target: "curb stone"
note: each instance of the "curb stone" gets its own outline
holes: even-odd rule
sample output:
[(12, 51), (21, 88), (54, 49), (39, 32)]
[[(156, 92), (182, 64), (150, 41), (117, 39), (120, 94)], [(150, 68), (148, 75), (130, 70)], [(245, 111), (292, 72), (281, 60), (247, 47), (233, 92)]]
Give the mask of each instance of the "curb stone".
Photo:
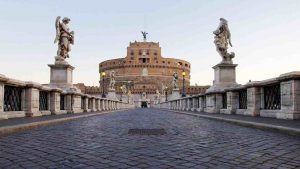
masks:
[(222, 121), (237, 125), (246, 127), (255, 128), (263, 130), (273, 131), (286, 134), (297, 136), (300, 136), (300, 129), (282, 126), (280, 126), (269, 124), (253, 122), (246, 121), (242, 120), (230, 119), (219, 117), (215, 117), (207, 115), (198, 114), (194, 113), (184, 112), (180, 111), (172, 110), (167, 109), (167, 111), (175, 113), (190, 115), (203, 118), (215, 120)]

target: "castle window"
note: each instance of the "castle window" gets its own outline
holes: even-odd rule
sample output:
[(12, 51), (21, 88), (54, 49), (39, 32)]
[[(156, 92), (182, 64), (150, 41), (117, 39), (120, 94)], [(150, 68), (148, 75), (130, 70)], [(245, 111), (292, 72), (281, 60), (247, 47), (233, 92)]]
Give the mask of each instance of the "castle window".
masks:
[(134, 55), (134, 51), (132, 49), (130, 53), (132, 55)]
[(146, 54), (149, 55), (149, 50), (147, 50)]
[(131, 60), (134, 60), (134, 57), (131, 57)]
[(162, 61), (162, 63), (165, 63), (165, 61)]
[(188, 67), (188, 64), (185, 64), (185, 67)]
[(170, 62), (167, 63), (170, 64)]

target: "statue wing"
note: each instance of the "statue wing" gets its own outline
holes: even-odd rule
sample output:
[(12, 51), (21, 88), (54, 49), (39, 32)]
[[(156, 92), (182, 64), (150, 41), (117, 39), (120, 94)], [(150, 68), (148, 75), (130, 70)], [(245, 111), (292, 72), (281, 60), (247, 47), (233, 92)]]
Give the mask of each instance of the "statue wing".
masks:
[(56, 19), (55, 24), (56, 32), (56, 36), (54, 42), (55, 43), (59, 40), (60, 36), (60, 18), (62, 17), (58, 16)]

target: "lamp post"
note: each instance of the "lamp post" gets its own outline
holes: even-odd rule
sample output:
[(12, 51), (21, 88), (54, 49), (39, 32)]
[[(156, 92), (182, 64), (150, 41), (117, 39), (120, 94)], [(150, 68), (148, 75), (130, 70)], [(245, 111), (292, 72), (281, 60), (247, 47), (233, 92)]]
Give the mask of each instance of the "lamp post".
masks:
[(185, 88), (185, 80), (186, 72), (184, 71), (182, 72), (183, 80), (183, 86), (182, 93), (182, 97), (186, 97)]
[(123, 88), (121, 85), (120, 90), (121, 88), (121, 94), (120, 101), (122, 101)]
[(167, 92), (168, 87), (166, 87), (165, 90), (165, 101), (167, 102), (168, 101), (167, 96), (168, 93)]
[(106, 74), (107, 73), (103, 72), (101, 73), (102, 79), (102, 98), (105, 98), (106, 96), (104, 92), (104, 81)]

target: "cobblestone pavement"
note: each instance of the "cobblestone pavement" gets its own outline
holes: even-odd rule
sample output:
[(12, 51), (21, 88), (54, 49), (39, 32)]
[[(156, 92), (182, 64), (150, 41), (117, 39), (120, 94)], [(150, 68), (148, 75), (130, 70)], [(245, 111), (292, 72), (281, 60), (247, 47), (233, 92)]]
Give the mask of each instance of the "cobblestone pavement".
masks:
[[(151, 109), (135, 109), (130, 111), (119, 112), (90, 117), (64, 123), (58, 125), (43, 127), (9, 136), (0, 138), (0, 168), (28, 168), (32, 169), (45, 168), (124, 168), (223, 168), (300, 168), (300, 138), (295, 136), (290, 136), (282, 134), (241, 127), (223, 122), (199, 118), (187, 115), (168, 112), (163, 110)], [(134, 128), (164, 128), (168, 134), (163, 135), (153, 136), (128, 135), (128, 130)]]

